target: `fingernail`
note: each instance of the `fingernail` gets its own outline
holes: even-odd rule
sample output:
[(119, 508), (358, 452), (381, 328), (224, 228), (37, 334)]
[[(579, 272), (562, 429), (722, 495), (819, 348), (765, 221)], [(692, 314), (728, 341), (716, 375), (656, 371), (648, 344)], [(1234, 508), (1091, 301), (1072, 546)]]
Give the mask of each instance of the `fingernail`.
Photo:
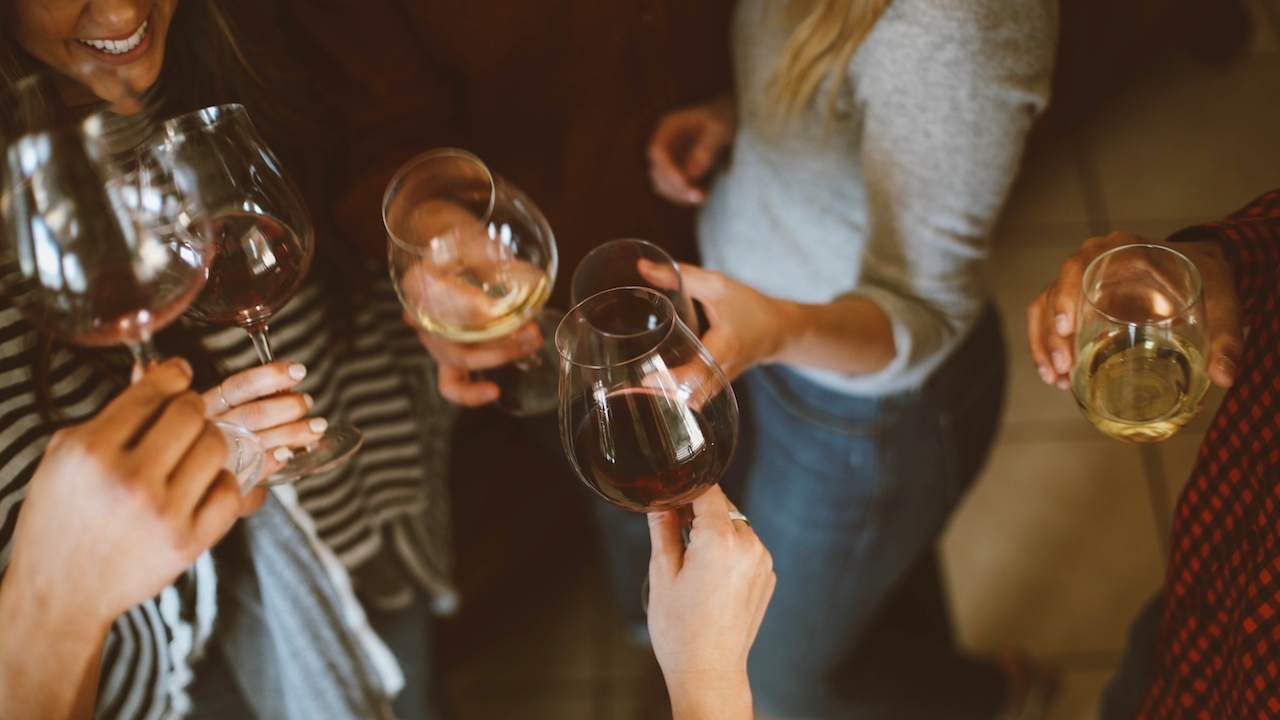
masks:
[(175, 362), (188, 378), (193, 377), (194, 373), (192, 366), (185, 358), (178, 357), (175, 358)]
[(1043, 381), (1047, 384), (1053, 384), (1055, 380), (1056, 374), (1053, 370), (1046, 366), (1038, 366), (1038, 372)]
[(487, 402), (493, 402), (497, 400), (501, 392), (497, 389), (491, 388), (486, 390), (483, 394), (484, 397)]
[(1057, 387), (1061, 390), (1066, 391), (1070, 389), (1070, 382), (1066, 379), (1062, 379), (1057, 382)]
[(1065, 314), (1057, 314), (1054, 319), (1055, 331), (1061, 336), (1066, 336), (1071, 334), (1072, 328), (1068, 318)]
[(305, 378), (307, 373), (307, 369), (303, 364), (297, 363), (293, 363), (288, 366), (287, 371), (290, 377), (295, 380), (301, 380)]
[(1069, 368), (1069, 362), (1065, 353), (1059, 350), (1052, 353), (1052, 362), (1055, 369), (1060, 373), (1065, 373)]
[(279, 462), (286, 462), (294, 457), (294, 453), (287, 447), (277, 447), (272, 453), (272, 457)]
[(308, 421), (308, 426), (313, 433), (322, 433), (327, 429), (328, 425), (327, 421), (323, 418), (314, 418)]
[(1218, 366), (1232, 378), (1236, 377), (1237, 371), (1237, 365), (1231, 358), (1225, 355), (1223, 355), (1218, 358), (1217, 362)]
[(307, 408), (309, 411), (314, 405), (314, 398), (308, 393), (304, 393), (302, 397)]

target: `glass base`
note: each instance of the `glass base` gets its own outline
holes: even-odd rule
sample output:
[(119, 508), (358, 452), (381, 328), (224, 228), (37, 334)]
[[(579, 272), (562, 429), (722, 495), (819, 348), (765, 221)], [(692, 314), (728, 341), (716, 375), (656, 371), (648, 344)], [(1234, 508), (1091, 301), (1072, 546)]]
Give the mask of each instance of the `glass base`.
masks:
[(236, 475), (242, 496), (257, 485), (265, 464), (265, 448), (260, 438), (254, 433), (243, 426), (226, 422), (216, 422), (215, 424), (221, 431), (227, 444), (229, 454), (223, 468)]
[(307, 447), (294, 449), (295, 457), (277, 472), (263, 480), (260, 485), (267, 486), (276, 485), (295, 481), (299, 479), (331, 471), (346, 461), (361, 447), (364, 437), (360, 429), (347, 425), (338, 425), (329, 427), (319, 441)]

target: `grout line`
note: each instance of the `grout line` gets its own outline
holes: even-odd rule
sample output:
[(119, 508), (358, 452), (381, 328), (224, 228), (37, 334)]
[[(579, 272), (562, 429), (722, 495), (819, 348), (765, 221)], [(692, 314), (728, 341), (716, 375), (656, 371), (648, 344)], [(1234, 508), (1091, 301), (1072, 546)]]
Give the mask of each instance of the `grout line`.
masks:
[(1083, 131), (1078, 131), (1071, 134), (1067, 141), (1072, 145), (1074, 163), (1085, 204), (1090, 232), (1096, 236), (1104, 235), (1111, 229), (1103, 190), (1091, 149), (1083, 135)]
[(1277, 0), (1261, 0), (1261, 4), (1271, 27), (1273, 38), (1277, 44), (1280, 44), (1280, 9), (1277, 8)]

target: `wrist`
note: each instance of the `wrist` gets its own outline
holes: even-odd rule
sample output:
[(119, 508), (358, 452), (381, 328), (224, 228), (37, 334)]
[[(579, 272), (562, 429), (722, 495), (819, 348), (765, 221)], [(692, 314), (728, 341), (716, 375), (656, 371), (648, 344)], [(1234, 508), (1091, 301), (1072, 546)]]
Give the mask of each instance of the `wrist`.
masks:
[(750, 720), (752, 716), (752, 701), (750, 687), (746, 671), (728, 673), (688, 673), (667, 681), (673, 714), (673, 720)]
[(769, 335), (772, 341), (761, 362), (785, 362), (794, 361), (795, 349), (803, 344), (810, 331), (811, 319), (807, 306), (797, 302), (775, 298), (769, 298), (774, 308)]

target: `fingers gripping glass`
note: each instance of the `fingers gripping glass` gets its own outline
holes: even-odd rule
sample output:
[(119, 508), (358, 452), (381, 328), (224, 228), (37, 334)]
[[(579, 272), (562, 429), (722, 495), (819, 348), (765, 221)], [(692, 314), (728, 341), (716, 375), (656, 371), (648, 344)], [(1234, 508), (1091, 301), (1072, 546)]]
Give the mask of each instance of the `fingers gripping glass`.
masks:
[[(182, 226), (172, 184), (168, 184), (174, 168), (153, 164), (126, 172), (109, 160), (100, 116), (79, 124), (67, 109), (57, 107), (57, 92), (51, 79), (37, 75), (17, 83), (0, 101), (4, 109), (3, 164), (0, 168), (0, 290), (34, 327), (65, 342), (90, 347), (125, 345), (144, 370), (158, 358), (150, 338), (182, 314), (204, 285), (210, 258), (208, 244)], [(231, 450), (227, 466), (247, 488), (257, 481), (266, 457), (259, 438), (247, 429), (228, 423), (218, 423)]]
[(405, 164), (391, 181), (384, 196), (383, 213), (388, 236), (388, 258), (392, 282), (409, 317), (422, 329), (455, 343), (478, 343), (506, 337), (536, 318), (545, 335), (542, 347), (531, 356), (483, 374), (501, 388), (497, 404), (509, 414), (524, 416), (553, 411), (556, 405), (556, 357), (551, 338), (558, 315), (544, 309), (557, 272), (558, 257), (552, 229), (534, 203), (516, 188), (490, 172), (481, 160), (462, 150), (445, 149), (428, 152)]
[(1076, 362), (1070, 376), (1073, 393), (1084, 415), (1108, 436), (1136, 442), (1152, 442), (1166, 439), (1190, 422), (1201, 406), (1209, 384), (1206, 366), (1209, 343), (1204, 321), (1205, 315), (1200, 276), (1194, 264), (1175, 250), (1155, 245), (1131, 245), (1114, 249), (1093, 260), (1083, 276), (1084, 301), (1076, 337)]
[[(163, 126), (154, 152), (174, 159), (175, 164), (184, 170), (178, 181), (192, 229), (210, 243), (212, 256), (207, 286), (195, 299), (188, 312), (193, 318), (212, 325), (242, 327), (248, 332), (263, 365), (275, 360), (268, 333), (269, 319), (293, 297), (306, 277), (314, 252), (312, 224), (301, 195), (276, 158), (257, 133), (241, 105), (224, 105), (205, 109), (169, 120)], [(295, 450), (295, 457), (264, 484), (278, 484), (329, 471), (346, 461), (362, 445), (363, 435), (356, 427), (332, 423), (318, 442)]]
[(733, 455), (739, 433), (739, 410), (730, 383), (692, 332), (678, 317), (668, 297), (648, 288), (628, 287), (599, 292), (573, 308), (561, 323), (554, 336), (560, 359), (559, 421), (563, 448), (580, 479), (606, 502), (637, 513), (668, 509), (680, 509), (687, 526), (691, 520), (686, 506), (722, 477)]
[(678, 265), (667, 252), (655, 244), (640, 239), (619, 239), (602, 244), (590, 252), (578, 265), (571, 282), (571, 304), (576, 305), (599, 292), (622, 287), (647, 287), (662, 293), (671, 301), (680, 320), (695, 333), (699, 335), (699, 324), (692, 300), (684, 293), (682, 277)]

